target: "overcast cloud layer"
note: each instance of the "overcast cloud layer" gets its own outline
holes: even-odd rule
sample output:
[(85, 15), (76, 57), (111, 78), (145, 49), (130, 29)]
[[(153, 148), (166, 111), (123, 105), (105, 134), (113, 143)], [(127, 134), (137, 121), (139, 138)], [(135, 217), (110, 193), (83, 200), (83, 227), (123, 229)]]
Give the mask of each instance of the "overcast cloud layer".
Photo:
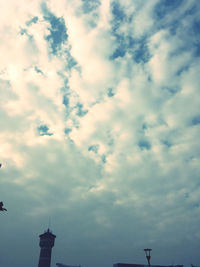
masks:
[(87, 267), (111, 267), (115, 262), (146, 263), (143, 248), (148, 247), (152, 248), (152, 264), (200, 264), (199, 248), (200, 238), (200, 142), (200, 97), (199, 92), (200, 74), (200, 1), (190, 0), (151, 0), (147, 1), (125, 0), (35, 0), (29, 1), (1, 0), (0, 5), (0, 53), (1, 57), (0, 72), (0, 159), (2, 165), (0, 172), (0, 198), (9, 212), (0, 214), (1, 233), (0, 238), (0, 266), (7, 267), (22, 266), (36, 267), (39, 257), (38, 235), (47, 229), (50, 221), (50, 227), (57, 236), (52, 257), (52, 266), (59, 262)]

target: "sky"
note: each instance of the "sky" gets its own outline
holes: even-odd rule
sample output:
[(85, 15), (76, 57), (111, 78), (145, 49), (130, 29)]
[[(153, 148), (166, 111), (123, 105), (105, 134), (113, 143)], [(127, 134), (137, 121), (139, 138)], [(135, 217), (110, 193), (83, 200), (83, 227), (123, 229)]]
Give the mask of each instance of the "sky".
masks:
[(6, 0), (0, 0), (0, 161), (2, 165), (0, 172), (0, 198), (8, 212), (0, 212), (0, 267), (26, 266), (33, 267), (37, 266), (39, 258), (39, 236), (49, 227), (56, 236), (55, 245), (52, 252), (52, 267), (58, 262), (70, 265), (80, 265), (84, 267), (109, 267), (118, 262), (147, 264), (143, 249), (152, 248), (151, 264), (171, 264), (200, 265), (199, 245), (200, 241), (200, 108), (200, 74), (200, 1), (190, 0), (151, 0), (147, 1), (129, 0)]

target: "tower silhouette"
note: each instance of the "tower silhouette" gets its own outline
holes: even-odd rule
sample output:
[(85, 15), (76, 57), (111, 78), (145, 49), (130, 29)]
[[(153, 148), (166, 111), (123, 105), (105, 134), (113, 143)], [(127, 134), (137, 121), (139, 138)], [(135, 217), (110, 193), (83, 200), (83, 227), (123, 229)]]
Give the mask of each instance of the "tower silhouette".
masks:
[(39, 244), (41, 249), (40, 251), (40, 255), (39, 260), (38, 267), (50, 267), (51, 263), (51, 254), (52, 248), (54, 245), (54, 241), (56, 237), (56, 236), (51, 233), (49, 229), (38, 237), (40, 237), (40, 242)]

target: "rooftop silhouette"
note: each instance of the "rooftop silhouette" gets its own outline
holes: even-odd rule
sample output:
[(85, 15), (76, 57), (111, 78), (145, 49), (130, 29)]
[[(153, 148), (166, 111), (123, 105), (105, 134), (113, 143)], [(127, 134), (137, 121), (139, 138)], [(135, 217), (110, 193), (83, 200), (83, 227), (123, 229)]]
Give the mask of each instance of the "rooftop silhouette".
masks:
[(51, 258), (52, 248), (54, 245), (55, 239), (56, 237), (49, 229), (38, 237), (40, 237), (40, 242), (39, 244), (41, 249), (40, 252), (38, 267), (50, 267), (51, 265)]

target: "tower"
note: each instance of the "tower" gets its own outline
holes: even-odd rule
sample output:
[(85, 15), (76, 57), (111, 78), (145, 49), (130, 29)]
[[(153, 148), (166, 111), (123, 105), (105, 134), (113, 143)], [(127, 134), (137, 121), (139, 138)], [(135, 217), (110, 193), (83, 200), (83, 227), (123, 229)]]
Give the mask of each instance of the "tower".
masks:
[(51, 254), (52, 248), (54, 245), (54, 241), (56, 237), (56, 236), (51, 233), (49, 229), (38, 237), (40, 237), (40, 242), (39, 244), (41, 249), (40, 254), (39, 260), (38, 267), (50, 267), (51, 261)]

